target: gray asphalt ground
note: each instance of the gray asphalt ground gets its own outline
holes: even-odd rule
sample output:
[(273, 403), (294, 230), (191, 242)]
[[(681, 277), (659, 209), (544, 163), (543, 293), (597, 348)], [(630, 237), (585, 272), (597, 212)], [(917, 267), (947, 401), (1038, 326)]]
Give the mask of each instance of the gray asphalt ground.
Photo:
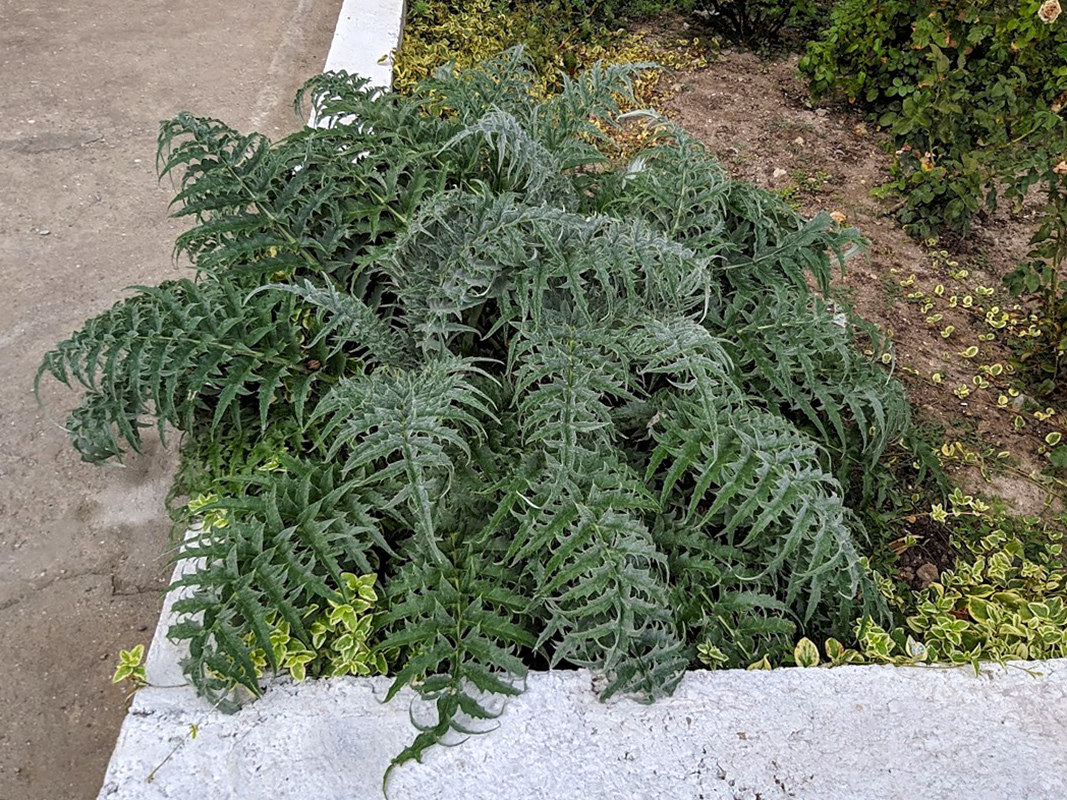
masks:
[(322, 69), (341, 0), (233, 0), (224, 4), (183, 0), (87, 0), (81, 3), (0, 0), (0, 799), (23, 800), (96, 797), (125, 709), (124, 691), (109, 684), (118, 649), (149, 641), (167, 579), (167, 520), (162, 507), (176, 458), (156, 445), (119, 470), (81, 464), (58, 425), (74, 402), (71, 393), (49, 384), (43, 393), (47, 408), (40, 410), (30, 388), (42, 354), (92, 315), (108, 308), (135, 284), (152, 284), (181, 275), (188, 268), (171, 259), (172, 242), (182, 226), (167, 216), (173, 188), (155, 177), (155, 143), (159, 121), (183, 110), (224, 119), (233, 126), (280, 136), (299, 127), (290, 104), (299, 83)]

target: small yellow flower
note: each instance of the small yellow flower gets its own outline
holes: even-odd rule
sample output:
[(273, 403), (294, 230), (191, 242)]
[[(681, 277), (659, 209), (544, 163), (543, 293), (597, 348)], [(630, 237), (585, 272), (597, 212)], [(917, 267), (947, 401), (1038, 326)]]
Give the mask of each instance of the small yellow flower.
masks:
[(1041, 21), (1047, 24), (1052, 24), (1060, 16), (1062, 9), (1059, 0), (1046, 0), (1040, 7), (1038, 14)]

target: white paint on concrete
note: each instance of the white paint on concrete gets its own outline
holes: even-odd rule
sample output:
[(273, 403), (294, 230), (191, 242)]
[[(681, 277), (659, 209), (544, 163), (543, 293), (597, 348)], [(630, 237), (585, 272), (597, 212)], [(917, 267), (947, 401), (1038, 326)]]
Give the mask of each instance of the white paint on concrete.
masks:
[[(510, 703), (495, 730), (450, 748), (439, 748), (393, 772), (388, 795), (406, 800), (482, 800), (682, 798), (854, 800), (1008, 800), (1061, 800), (1067, 796), (1067, 660), (1028, 665), (1044, 673), (1037, 678), (1017, 667), (988, 667), (978, 678), (968, 669), (864, 667), (690, 673), (673, 696), (646, 707), (626, 700), (604, 705), (596, 699), (585, 671), (532, 674), (526, 694)], [(297, 800), (381, 800), (381, 779), (390, 759), (412, 739), (408, 693), (383, 706), (388, 679), (350, 679), (275, 684), (262, 698), (229, 717), (210, 710), (186, 689), (147, 689), (137, 693), (99, 797), (109, 800)], [(183, 742), (191, 724), (200, 726), (197, 738)], [(150, 785), (145, 778), (162, 762)]]
[[(393, 773), (389, 797), (407, 800), (628, 800), (632, 798), (732, 800), (806, 799), (811, 800), (1060, 800), (1067, 798), (1067, 658), (1052, 661), (983, 666), (980, 676), (968, 668), (877, 666), (689, 673), (674, 695), (649, 706), (627, 701), (599, 703), (588, 672), (534, 673), (525, 694), (509, 703), (495, 730), (454, 747), (433, 749), (422, 764), (408, 764)], [(391, 759), (413, 739), (411, 692), (382, 703), (390, 680), (345, 678), (296, 684), (282, 679), (235, 715), (220, 714), (186, 684), (179, 663), (185, 650), (165, 637), (174, 620), (173, 604), (188, 588), (169, 593), (145, 664), (150, 687), (135, 694), (99, 796), (106, 800), (381, 800), (381, 779)], [(197, 566), (184, 561), (174, 575)]]
[[(323, 71), (343, 71), (368, 78), (371, 86), (391, 89), (393, 58), (401, 42), (406, 5), (405, 0), (344, 0)], [(312, 127), (330, 127), (353, 122), (354, 118), (319, 118), (317, 109), (312, 108), (308, 123)]]
[[(509, 703), (496, 730), (453, 747), (430, 750), (422, 764), (407, 764), (393, 773), (388, 795), (403, 800), (659, 800), (770, 800), (775, 797), (820, 800), (1062, 800), (1067, 797), (1067, 659), (984, 668), (978, 677), (968, 668), (882, 666), (689, 673), (673, 697), (645, 706), (626, 700), (604, 704), (596, 698), (588, 672), (534, 673), (525, 694)], [(389, 680), (345, 678), (296, 684), (282, 679), (235, 715), (220, 714), (185, 685), (178, 663), (183, 649), (165, 639), (178, 589), (168, 597), (145, 666), (154, 687), (136, 693), (99, 796), (105, 800), (381, 800), (381, 778), (390, 762), (413, 738), (410, 691), (383, 705)], [(195, 740), (187, 737), (192, 724), (199, 729)]]
[(405, 7), (404, 0), (344, 0), (325, 66), (325, 71), (342, 70), (370, 78), (374, 86), (390, 87), (392, 83), (392, 55), (400, 43)]

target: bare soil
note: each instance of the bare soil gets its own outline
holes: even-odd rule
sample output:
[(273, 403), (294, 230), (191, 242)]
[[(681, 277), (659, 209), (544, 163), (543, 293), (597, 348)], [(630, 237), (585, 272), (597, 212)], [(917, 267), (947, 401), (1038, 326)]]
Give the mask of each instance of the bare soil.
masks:
[[(1047, 467), (1044, 438), (1050, 431), (1067, 431), (1067, 420), (1059, 412), (1043, 420), (1045, 404), (1028, 397), (1020, 374), (1011, 374), (1013, 357), (1005, 331), (992, 329), (986, 319), (994, 307), (1006, 310), (1025, 327), (1027, 312), (1003, 288), (1002, 279), (1025, 253), (1034, 222), (1025, 209), (1014, 217), (1001, 213), (977, 223), (973, 232), (951, 243), (917, 243), (903, 231), (892, 216), (896, 198), (877, 199), (871, 191), (888, 181), (891, 156), (886, 139), (850, 107), (813, 107), (796, 69), (797, 56), (769, 60), (748, 52), (725, 51), (699, 71), (669, 76), (673, 91), (668, 112), (726, 165), (733, 176), (781, 193), (807, 215), (823, 210), (843, 214), (844, 225), (857, 226), (869, 243), (865, 254), (851, 260), (840, 283), (856, 312), (891, 337), (895, 353), (894, 374), (904, 382), (919, 420), (945, 428), (945, 441), (961, 443), (945, 463), (969, 491), (1001, 499), (1019, 513), (1042, 514), (1050, 503), (1059, 506), (1062, 487), (1040, 471)], [(1009, 393), (1009, 387), (1024, 387), (1018, 398)], [(1002, 395), (1009, 400), (1007, 406), (997, 406)], [(978, 337), (995, 333), (991, 342)], [(979, 352), (965, 356), (973, 344)]]
[(174, 454), (154, 446), (116, 471), (80, 464), (60, 427), (74, 396), (50, 384), (43, 389), (44, 412), (31, 393), (34, 374), (43, 353), (88, 317), (109, 307), (133, 284), (154, 284), (184, 273), (170, 255), (180, 224), (167, 216), (173, 186), (156, 182), (155, 144), (158, 122), (184, 109), (278, 136), (299, 126), (289, 104), (300, 82), (321, 70), (341, 1), (273, 3), (249, 0), (213, 5), (182, 0), (100, 1), (71, 4), (0, 0), (0, 299), (0, 634), (0, 797), (24, 800), (96, 797), (126, 709), (124, 689), (109, 685), (118, 650), (151, 639), (169, 572), (166, 557), (168, 524), (162, 504), (175, 466)]

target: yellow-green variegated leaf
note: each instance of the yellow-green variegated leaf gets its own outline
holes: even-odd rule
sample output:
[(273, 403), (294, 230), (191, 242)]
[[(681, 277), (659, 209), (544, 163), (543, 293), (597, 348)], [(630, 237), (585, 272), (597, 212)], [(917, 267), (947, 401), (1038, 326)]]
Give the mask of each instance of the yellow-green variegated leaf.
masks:
[(815, 644), (809, 639), (805, 637), (798, 642), (794, 650), (794, 659), (797, 666), (802, 667), (816, 667), (820, 662), (819, 652)]

